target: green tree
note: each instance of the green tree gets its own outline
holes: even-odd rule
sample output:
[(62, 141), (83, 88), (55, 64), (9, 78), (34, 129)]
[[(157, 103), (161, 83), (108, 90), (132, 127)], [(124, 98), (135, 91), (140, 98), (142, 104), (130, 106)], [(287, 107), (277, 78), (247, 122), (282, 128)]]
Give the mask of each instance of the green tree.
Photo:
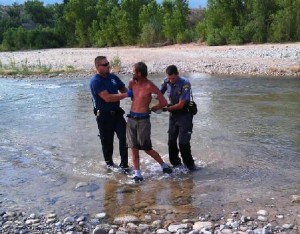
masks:
[(163, 37), (162, 30), (162, 26), (163, 16), (161, 7), (157, 3), (155, 0), (151, 0), (148, 4), (143, 6), (139, 15), (139, 21), (140, 27), (142, 30), (140, 36), (140, 41), (141, 45), (146, 46), (150, 46), (154, 44), (155, 42), (159, 42)]
[(188, 22), (187, 18), (189, 14), (188, 0), (175, 0), (175, 7), (173, 13), (173, 17), (175, 22), (176, 34), (177, 32), (176, 41), (177, 43), (181, 43), (190, 42), (188, 28)]
[(139, 22), (139, 13), (144, 5), (148, 4), (149, 0), (122, 0), (120, 6), (122, 11), (128, 13), (126, 14), (123, 13), (123, 17), (121, 19), (121, 25), (125, 24), (127, 26), (124, 28), (122, 27), (118, 29), (121, 30), (122, 37), (122, 41), (125, 42), (126, 40), (126, 44), (133, 44), (137, 43), (141, 30), (141, 28)]
[(129, 13), (122, 9), (119, 10), (119, 14), (118, 21), (116, 26), (117, 30), (117, 33), (120, 39), (121, 44), (124, 45), (131, 45), (136, 44), (137, 40), (137, 36), (134, 31), (133, 29), (133, 25), (131, 20), (127, 20), (131, 18), (130, 17)]
[(272, 22), (270, 28), (270, 41), (274, 42), (291, 41), (296, 41), (300, 40), (300, 1), (296, 0), (277, 0), (277, 3), (279, 7), (278, 11), (273, 15)]
[(11, 28), (16, 28), (21, 26), (22, 22), (22, 15), (21, 17), (22, 6), (16, 3), (15, 3), (10, 7), (8, 7), (0, 11), (0, 42), (1, 44), (3, 40), (3, 36), (4, 32), (5, 32)]
[(72, 28), (75, 35), (76, 41), (80, 47), (84, 47), (92, 45), (91, 44), (91, 39), (88, 37), (90, 36), (89, 31), (93, 21), (96, 17), (97, 16), (97, 12), (95, 7), (97, 2), (97, 0), (84, 0), (86, 1), (78, 0), (71, 0), (67, 2), (65, 9), (65, 14), (64, 12), (65, 19), (68, 24), (70, 28)]
[(271, 16), (276, 12), (277, 6), (275, 0), (253, 0), (251, 3), (250, 11), (249, 12), (250, 18), (249, 25), (247, 25), (247, 28), (250, 28), (250, 36), (252, 33), (252, 36), (251, 41), (255, 43), (264, 43), (268, 41), (268, 35), (271, 22)]
[(240, 44), (244, 40), (243, 36), (244, 34), (243, 30), (245, 19), (247, 16), (247, 7), (248, 1), (244, 0), (234, 0), (230, 1), (220, 0), (208, 0), (208, 8), (205, 14), (205, 30), (207, 38), (208, 45), (220, 45), (234, 42)]
[(106, 21), (105, 29), (102, 29), (101, 32), (101, 36), (106, 46), (114, 46), (119, 45), (121, 44), (121, 40), (119, 36), (118, 29), (119, 28), (115, 25), (118, 25), (120, 19), (119, 16), (121, 16), (120, 8), (118, 7), (114, 7), (111, 12)]
[(221, 45), (226, 44), (226, 28), (228, 28), (230, 24), (227, 20), (229, 14), (227, 8), (228, 8), (228, 4), (219, 0), (208, 0), (208, 8), (205, 15), (206, 27), (207, 41), (208, 45)]
[(66, 3), (60, 4), (57, 3), (50, 6), (52, 9), (53, 13), (54, 25), (54, 29), (57, 36), (58, 34), (60, 38), (59, 40), (62, 46), (71, 45), (75, 44), (75, 42), (72, 29), (66, 21), (64, 17), (64, 14)]
[[(97, 16), (93, 20), (90, 28), (89, 31), (90, 38), (93, 45), (96, 46), (102, 47), (108, 45), (107, 39), (108, 41), (110, 37), (110, 32), (107, 31), (108, 24), (108, 20), (110, 16), (115, 17), (112, 14), (113, 8), (115, 13), (117, 13), (119, 8), (119, 5), (118, 0), (98, 0), (95, 8)], [(110, 23), (111, 22), (115, 20), (110, 19)], [(114, 39), (113, 39), (115, 41), (119, 41)], [(115, 42), (111, 43), (114, 44)]]
[(52, 9), (44, 6), (43, 2), (42, 2), (38, 0), (28, 0), (30, 1), (26, 1), (24, 4), (25, 13), (27, 14), (28, 18), (32, 20), (35, 23), (39, 25), (46, 26), (53, 26), (54, 21), (52, 17), (53, 13)]
[(142, 32), (140, 36), (140, 37), (139, 41), (140, 45), (147, 47), (153, 46), (156, 41), (156, 35), (154, 25), (150, 23), (147, 23), (143, 25)]
[(177, 35), (175, 22), (173, 19), (173, 10), (175, 7), (174, 1), (170, 0), (163, 0), (162, 4), (163, 18), (163, 29), (164, 37), (169, 41), (172, 43), (175, 43), (176, 41), (176, 35)]
[(45, 27), (41, 27), (31, 30), (24, 29), (22, 26), (17, 28), (11, 28), (4, 33), (4, 37), (2, 46), (6, 50), (12, 50), (31, 49), (54, 48), (62, 46), (61, 37), (57, 34), (53, 28)]

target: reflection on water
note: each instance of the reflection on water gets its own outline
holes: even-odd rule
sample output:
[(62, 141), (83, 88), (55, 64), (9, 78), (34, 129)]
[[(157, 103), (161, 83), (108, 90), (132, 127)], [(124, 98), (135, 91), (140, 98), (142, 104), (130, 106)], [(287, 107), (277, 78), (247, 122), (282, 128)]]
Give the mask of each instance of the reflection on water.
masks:
[[(0, 200), (4, 210), (15, 208), (42, 211), (54, 210), (62, 214), (76, 214), (105, 212), (111, 217), (121, 213), (129, 213), (141, 216), (154, 209), (161, 212), (172, 211), (169, 218), (188, 217), (236, 200), (244, 200), (250, 196), (262, 198), (272, 191), (272, 196), (283, 193), (288, 194), (300, 188), (300, 159), (300, 79), (286, 79), (223, 77), (212, 77), (205, 74), (188, 74), (193, 86), (194, 98), (198, 105), (199, 112), (194, 118), (194, 127), (192, 139), (192, 151), (200, 170), (190, 173), (184, 169), (178, 170), (171, 175), (162, 175), (160, 166), (146, 154), (141, 153), (141, 166), (145, 180), (141, 185), (134, 185), (128, 176), (105, 170), (95, 119), (92, 113), (92, 105), (89, 90), (89, 78), (75, 79), (32, 79), (28, 80), (0, 79), (0, 181), (1, 187)], [(168, 113), (151, 115), (153, 147), (168, 161), (167, 137)], [(131, 101), (127, 99), (121, 102), (125, 112), (129, 111)], [(161, 82), (163, 76), (149, 76), (158, 86)], [(120, 77), (127, 83), (130, 77), (125, 75)], [(76, 188), (79, 182), (85, 182), (86, 186)], [(114, 155), (117, 164), (119, 158), (117, 149)], [(117, 139), (114, 146), (118, 149)]]

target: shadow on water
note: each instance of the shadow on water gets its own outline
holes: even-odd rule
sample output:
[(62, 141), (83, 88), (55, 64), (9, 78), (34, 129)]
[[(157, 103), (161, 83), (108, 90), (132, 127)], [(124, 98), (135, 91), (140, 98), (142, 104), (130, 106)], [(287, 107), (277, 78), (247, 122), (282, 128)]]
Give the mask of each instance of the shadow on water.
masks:
[[(163, 214), (172, 221), (210, 212), (222, 213), (225, 209), (246, 205), (246, 199), (262, 200), (291, 194), (300, 189), (300, 159), (300, 116), (300, 79), (245, 78), (237, 77), (215, 77), (202, 74), (187, 74), (193, 86), (194, 99), (198, 105), (198, 113), (194, 118), (194, 126), (192, 138), (192, 150), (196, 163), (201, 168), (191, 174), (183, 168), (170, 175), (163, 175), (160, 166), (145, 154), (141, 152), (141, 165), (145, 181), (137, 185), (132, 183), (128, 176), (115, 172), (107, 171), (104, 165), (95, 119), (92, 113), (92, 106), (89, 90), (89, 78), (73, 79), (36, 79), (32, 80), (2, 79), (0, 85), (0, 159), (1, 209), (23, 209), (43, 212), (53, 210), (60, 214), (91, 214), (106, 212), (110, 218), (122, 213), (131, 213), (143, 218), (145, 214), (159, 217)], [(168, 113), (151, 115), (153, 147), (168, 161), (167, 137)], [(164, 75), (152, 75), (148, 77), (159, 85)], [(126, 99), (120, 103), (127, 113), (130, 108), (131, 101)], [(118, 144), (116, 139), (114, 157), (117, 164), (119, 161)], [(127, 83), (130, 77), (122, 74), (121, 78)]]

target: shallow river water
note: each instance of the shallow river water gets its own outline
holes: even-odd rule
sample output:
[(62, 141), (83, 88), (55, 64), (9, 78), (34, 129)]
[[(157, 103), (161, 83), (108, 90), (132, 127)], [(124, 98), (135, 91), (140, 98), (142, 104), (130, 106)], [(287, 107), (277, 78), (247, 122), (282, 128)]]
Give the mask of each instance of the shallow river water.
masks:
[[(250, 199), (257, 204), (272, 199), (279, 203), (292, 194), (300, 194), (300, 78), (275, 78), (219, 77), (196, 73), (183, 74), (189, 77), (193, 88), (194, 99), (198, 105), (198, 113), (194, 118), (194, 126), (192, 138), (192, 153), (200, 170), (190, 173), (183, 169), (175, 171), (172, 175), (163, 175), (158, 164), (141, 152), (141, 167), (145, 180), (139, 185), (132, 184), (128, 176), (107, 170), (104, 163), (89, 91), (89, 77), (78, 78), (0, 79), (0, 198), (1, 210), (27, 210), (35, 212), (45, 212), (54, 211), (59, 214), (92, 214), (106, 212), (110, 218), (122, 213), (142, 215), (145, 210), (155, 208), (173, 209), (178, 216), (183, 217), (214, 211), (225, 212), (228, 205), (237, 209), (247, 205)], [(168, 163), (167, 138), (168, 113), (151, 115), (153, 146)], [(164, 75), (150, 75), (149, 78), (159, 85)], [(129, 112), (130, 100), (121, 100), (122, 107)], [(119, 163), (118, 144), (116, 140), (114, 156), (115, 162)], [(119, 76), (127, 83), (130, 77), (126, 75)]]

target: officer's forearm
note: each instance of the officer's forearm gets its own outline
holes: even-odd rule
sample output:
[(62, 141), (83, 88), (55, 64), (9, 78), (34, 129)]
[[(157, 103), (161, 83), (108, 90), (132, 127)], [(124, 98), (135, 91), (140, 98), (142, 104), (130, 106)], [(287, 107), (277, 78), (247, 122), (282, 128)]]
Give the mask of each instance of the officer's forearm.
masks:
[(110, 94), (106, 96), (105, 95), (104, 101), (109, 102), (117, 102), (127, 97), (128, 97), (127, 91), (126, 93)]
[(129, 90), (125, 87), (124, 87), (118, 91), (122, 92), (120, 93), (125, 93)]
[(171, 105), (167, 107), (167, 111), (173, 112), (172, 111), (182, 110), (184, 108), (185, 104), (186, 103), (181, 102), (174, 105)]

